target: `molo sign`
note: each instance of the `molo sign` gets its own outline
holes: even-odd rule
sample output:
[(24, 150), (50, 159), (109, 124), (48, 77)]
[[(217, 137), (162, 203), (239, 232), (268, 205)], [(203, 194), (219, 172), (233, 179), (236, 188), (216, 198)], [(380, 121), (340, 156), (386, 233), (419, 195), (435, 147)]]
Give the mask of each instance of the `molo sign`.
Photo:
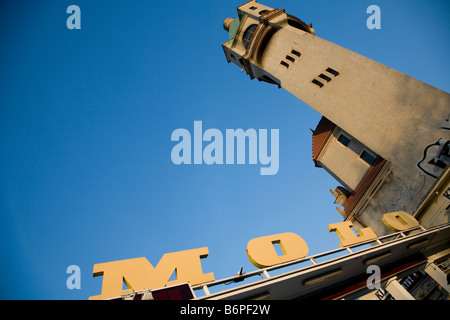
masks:
[[(89, 300), (98, 300), (116, 298), (125, 293), (150, 289), (156, 289), (177, 284), (189, 282), (192, 286), (214, 281), (214, 273), (202, 273), (201, 259), (207, 258), (209, 252), (207, 247), (164, 254), (155, 268), (145, 257), (95, 264), (93, 270), (94, 277), (103, 275), (102, 290), (100, 295), (90, 297)], [(251, 263), (259, 268), (264, 268), (306, 257), (308, 253), (308, 247), (306, 243), (299, 235), (289, 232), (251, 239), (248, 243), (246, 250), (247, 256)], [(341, 240), (339, 246), (344, 247), (378, 238), (371, 228), (360, 229), (357, 236), (351, 229), (353, 223), (346, 221), (338, 223), (330, 224), (327, 229), (331, 232), (335, 232)], [(400, 211), (385, 214), (382, 219), (383, 223), (390, 229), (394, 231), (403, 231), (418, 226), (419, 222), (406, 212)], [(273, 245), (278, 243), (284, 255), (279, 256)], [(176, 272), (176, 280), (169, 280), (174, 272)], [(123, 291), (123, 282), (125, 282), (129, 289)]]

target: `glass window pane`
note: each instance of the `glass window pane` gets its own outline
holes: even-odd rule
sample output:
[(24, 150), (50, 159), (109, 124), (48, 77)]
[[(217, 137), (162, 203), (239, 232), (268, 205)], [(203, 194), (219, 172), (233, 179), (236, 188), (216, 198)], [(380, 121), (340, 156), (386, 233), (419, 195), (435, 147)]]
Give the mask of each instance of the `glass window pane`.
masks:
[(376, 158), (367, 152), (365, 151), (363, 151), (360, 157), (366, 162), (370, 165), (373, 165), (376, 159)]
[(258, 25), (254, 24), (248, 27), (244, 33), (243, 38), (244, 45), (246, 49), (247, 49), (249, 45), (254, 34), (255, 29), (256, 31), (257, 26)]
[(338, 139), (339, 142), (345, 146), (348, 146), (350, 141), (350, 139), (344, 135), (342, 134), (341, 134)]

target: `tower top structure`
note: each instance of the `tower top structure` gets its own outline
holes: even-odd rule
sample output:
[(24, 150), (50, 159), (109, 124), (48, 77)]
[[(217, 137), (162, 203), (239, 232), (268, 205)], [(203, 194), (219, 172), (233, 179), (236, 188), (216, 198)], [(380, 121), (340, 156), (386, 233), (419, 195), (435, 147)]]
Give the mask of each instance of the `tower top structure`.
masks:
[(236, 19), (228, 18), (223, 24), (230, 37), (222, 46), (227, 61), (246, 71), (250, 78), (276, 85), (294, 95), (322, 115), (328, 124), (325, 131), (322, 124), (313, 134), (313, 159), (316, 165), (325, 169), (342, 184), (344, 188), (339, 188), (333, 193), (345, 208), (338, 211), (347, 219), (352, 219), (367, 213), (366, 221), (377, 223), (385, 212), (403, 210), (412, 214), (435, 181), (443, 174), (450, 161), (450, 132), (449, 128), (450, 106), (449, 94), (393, 69), (317, 36), (312, 26), (289, 14), (283, 9), (271, 8), (252, 0), (238, 7)]

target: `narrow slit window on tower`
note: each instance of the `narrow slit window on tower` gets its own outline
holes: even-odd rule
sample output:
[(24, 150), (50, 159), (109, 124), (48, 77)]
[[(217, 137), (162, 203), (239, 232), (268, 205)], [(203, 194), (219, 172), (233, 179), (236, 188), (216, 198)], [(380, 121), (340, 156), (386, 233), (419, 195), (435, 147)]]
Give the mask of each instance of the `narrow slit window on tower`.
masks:
[(265, 82), (278, 85), (278, 83), (273, 79), (268, 76), (264, 75), (260, 78), (260, 81), (265, 81)]
[(292, 57), (288, 55), (287, 54), (286, 59), (290, 61), (295, 62), (295, 58)]
[(326, 71), (334, 75), (335, 77), (339, 75), (339, 72), (331, 68), (327, 68)]
[(315, 79), (313, 79), (312, 82), (313, 83), (321, 88), (325, 85), (321, 82)]
[(327, 82), (331, 81), (331, 78), (323, 74), (320, 74), (319, 77), (327, 81)]
[(341, 134), (338, 139), (339, 142), (345, 146), (348, 146), (350, 142), (350, 138), (349, 138), (343, 134)]
[(254, 6), (253, 6), (248, 9), (252, 10), (256, 10), (258, 8)]
[(287, 68), (289, 68), (289, 64), (284, 61), (281, 61), (280, 64)]
[(360, 158), (370, 165), (373, 165), (375, 162), (376, 161), (376, 157), (371, 154), (365, 150), (364, 149), (360, 156)]
[(292, 50), (291, 52), (292, 54), (297, 56), (298, 57), (302, 56), (301, 55), (301, 53), (295, 50)]

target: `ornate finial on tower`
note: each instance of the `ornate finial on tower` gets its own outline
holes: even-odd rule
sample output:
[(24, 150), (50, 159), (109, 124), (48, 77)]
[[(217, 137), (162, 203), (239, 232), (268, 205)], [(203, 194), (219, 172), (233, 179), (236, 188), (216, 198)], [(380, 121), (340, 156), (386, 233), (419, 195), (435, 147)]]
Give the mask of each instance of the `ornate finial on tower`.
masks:
[(230, 24), (235, 20), (232, 18), (228, 18), (224, 21), (223, 25), (224, 29), (228, 32), (229, 30)]

